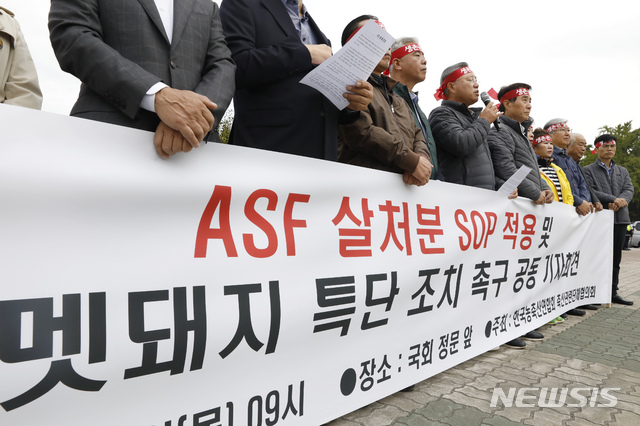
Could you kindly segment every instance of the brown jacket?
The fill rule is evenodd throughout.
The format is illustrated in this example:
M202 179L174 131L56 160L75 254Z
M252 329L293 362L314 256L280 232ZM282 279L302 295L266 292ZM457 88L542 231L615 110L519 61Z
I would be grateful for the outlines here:
M420 155L430 159L430 155L421 129L416 126L412 112L404 100L393 93L393 89L397 83L392 78L372 76L368 80L373 86L373 98L366 110L360 112L360 116L354 123L339 125L339 161L370 168L398 173L413 172L418 164Z
M17 21L13 18L13 14L0 6L0 103L4 103L37 109L41 109L42 101L42 95L40 90L35 66Z

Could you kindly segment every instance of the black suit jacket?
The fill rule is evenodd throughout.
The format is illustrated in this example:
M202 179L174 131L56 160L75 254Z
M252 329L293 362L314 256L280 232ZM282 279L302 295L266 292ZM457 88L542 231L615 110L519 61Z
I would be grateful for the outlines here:
M49 18L49 26L51 42L62 69L76 76L82 83L79 98L72 110L71 115L153 131L160 121L156 114L138 107L147 90L160 80L172 88L194 91L206 96L219 106L214 112L217 125L230 102L234 89L234 65L224 39L220 22L218 6L210 0L181 0L174 3L174 22L172 42L169 42L154 0L52 0Z
M235 116L231 136L231 143L252 147L322 159L337 160L337 131L338 109L317 91L299 82L313 67L308 49L304 46L281 0L224 0L221 6L221 17L224 34L237 66L234 102ZM319 43L330 45L329 41L311 19L311 26Z

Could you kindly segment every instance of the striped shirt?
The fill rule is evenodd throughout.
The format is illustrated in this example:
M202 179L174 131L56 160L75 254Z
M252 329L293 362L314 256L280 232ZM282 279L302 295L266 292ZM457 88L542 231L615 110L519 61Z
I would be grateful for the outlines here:
M562 193L561 186L558 176L555 169L550 166L540 166L540 171L549 178L554 185L556 189L558 196L558 201L561 202L563 201L562 197Z

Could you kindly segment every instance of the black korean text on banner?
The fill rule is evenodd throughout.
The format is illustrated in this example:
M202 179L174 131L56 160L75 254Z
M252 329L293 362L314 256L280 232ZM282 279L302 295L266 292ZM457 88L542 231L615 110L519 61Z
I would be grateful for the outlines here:
M171 375L183 373L185 367L187 350L188 333L193 332L193 353L190 365L190 371L198 370L202 368L206 346L207 322L204 286L193 287L193 319L187 319L187 295L186 288L182 287L173 289L173 301L169 309L173 309L174 325L174 330L169 329L147 330L144 323L145 309L147 304L169 302L169 290L147 291L129 293L129 336L132 342L142 344L142 359L141 366L125 370L124 378L128 379L169 370ZM158 345L159 341L172 339L174 344L173 360L162 362L157 362Z
M461 351L471 348L473 326L469 325L463 329L456 330L434 337L429 336L420 342L410 346L406 353L391 354L387 353L382 354L378 357L363 360L358 368L348 368L341 374L340 389L344 396L349 396L357 390L361 392L368 392L375 386L392 379L396 373L401 373L404 368L410 370L417 370L424 366L445 360L450 356L458 356ZM437 355L435 361L433 356L434 351Z
M70 388L83 391L99 391L106 382L87 378L75 371L70 357L81 353L81 294L67 294L62 296L62 315L54 318L54 298L46 298L0 301L0 360L7 363L19 363L54 358L53 347L53 334L57 331L62 331L62 359L52 359L49 371L39 383L34 383L30 389L15 397L0 404L7 412L19 408L43 396L60 382ZM106 293L91 293L88 298L89 320L89 346L87 355L89 364L104 362L106 358ZM23 315L32 315L32 330L23 330ZM31 336L31 346L22 347L21 337L24 333Z

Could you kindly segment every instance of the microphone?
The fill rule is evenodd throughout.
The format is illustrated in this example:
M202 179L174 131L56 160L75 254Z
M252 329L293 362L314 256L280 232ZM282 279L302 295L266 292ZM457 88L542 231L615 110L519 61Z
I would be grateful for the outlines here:
M481 92L480 95L481 99L485 105L486 107L491 101L492 103L492 100L489 95L485 92ZM493 124L496 130L500 131L500 129L499 116L494 122Z

